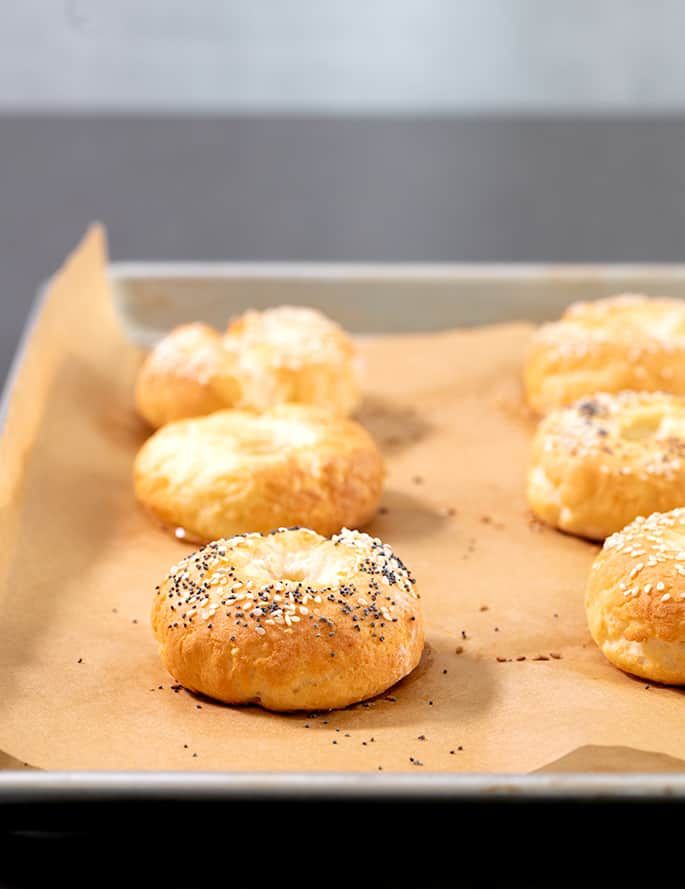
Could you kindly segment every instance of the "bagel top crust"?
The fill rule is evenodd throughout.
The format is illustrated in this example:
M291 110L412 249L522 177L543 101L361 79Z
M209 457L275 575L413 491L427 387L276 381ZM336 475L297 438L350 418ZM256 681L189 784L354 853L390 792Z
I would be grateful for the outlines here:
M682 468L685 457L685 397L661 393L627 391L614 394L597 393L578 401L572 406L554 411L540 422L536 436L540 447L544 452L557 454L560 459L567 458L583 459L597 456L604 466L614 468L623 475L637 475L644 480L652 476L665 475L671 477Z
M560 321L542 325L534 335L528 352L524 373L524 383L527 401L533 409L542 413L596 392L615 392L623 390L660 391L685 395L685 301L626 294L592 302L577 302L568 307Z
M340 326L317 310L305 307L282 306L264 311L248 311L231 322L222 341L223 347L235 363L237 375L241 382L241 393L237 406L261 411L280 403L310 404L324 407L345 416L357 407L359 400L358 360L355 346Z
M161 340L148 355L138 375L135 395L138 412L155 428L175 420L204 415L226 407L262 411L282 403L309 404L324 407L343 416L352 413L360 400L357 349L341 327L321 313L311 308L283 306L261 312L249 311L232 321L223 336L206 324L191 324L178 327Z
M366 534L346 529L329 540L305 528L281 529L266 535L250 534L218 540L178 562L156 591L151 619L165 665L176 679L188 688L230 703L257 703L275 710L326 709L345 706L382 692L416 667L423 647L422 617L412 574L387 544Z
M354 345L339 325L317 310L307 307L281 306L263 311L250 310L231 320L225 334L223 344L227 349L242 352L256 351L264 362L274 367L296 369L319 364L344 364L355 356Z

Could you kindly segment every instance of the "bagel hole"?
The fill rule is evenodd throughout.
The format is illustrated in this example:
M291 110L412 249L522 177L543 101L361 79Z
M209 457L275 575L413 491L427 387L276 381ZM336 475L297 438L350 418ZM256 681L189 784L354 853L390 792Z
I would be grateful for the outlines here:
M254 456L258 456L271 454L279 449L279 444L269 437L253 436L255 437L243 438L240 443L241 450L249 453Z
M660 413L639 414L639 415L629 419L622 424L620 432L621 437L630 441L642 441L656 436L663 422L663 415Z
M315 432L305 423L289 420L278 420L271 420L260 428L243 428L240 433L239 440L239 449L245 453L257 457L277 454L283 450L300 447L310 447L316 444L317 437Z
M667 340L675 336L681 336L685 335L685 322L682 318L682 314L679 310L674 313L668 313L663 319L662 323L658 325L658 330Z
M294 567L286 567L281 574L281 579L285 581L296 582L300 582L304 581L307 575L304 569L293 566Z

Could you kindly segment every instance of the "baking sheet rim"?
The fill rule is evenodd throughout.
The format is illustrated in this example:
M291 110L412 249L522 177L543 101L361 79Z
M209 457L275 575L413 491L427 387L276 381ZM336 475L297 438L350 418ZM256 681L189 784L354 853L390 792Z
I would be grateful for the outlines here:
M666 777L652 773L483 775L476 773L453 774L429 773L418 775L399 773L376 774L365 772L328 772L306 773L268 772L138 772L99 771L85 772L36 772L8 771L0 774L0 803L93 802L147 796L157 799L185 798L199 800L225 799L274 800L295 798L312 800L352 800L367 797L376 799L509 800L618 800L666 798L685 799L685 774Z
M410 775L390 772L381 775L365 772L166 772L96 771L80 772L0 770L0 803L90 802L134 797L139 800L143 794L156 799L272 799L305 798L313 800L372 797L380 799L527 800L643 800L660 798L685 799L685 775L624 772L611 773L507 774L498 775L474 773ZM121 262L108 265L111 278L203 276L232 277L248 274L274 276L315 277L324 273L336 277L370 276L380 278L392 273L431 276L448 274L456 278L543 275L552 272L573 278L591 273L617 278L633 270L685 278L685 264L594 264L590 265L520 264L404 264L224 263L165 263ZM0 436L3 430L14 382L46 295L49 279L37 290L0 396Z

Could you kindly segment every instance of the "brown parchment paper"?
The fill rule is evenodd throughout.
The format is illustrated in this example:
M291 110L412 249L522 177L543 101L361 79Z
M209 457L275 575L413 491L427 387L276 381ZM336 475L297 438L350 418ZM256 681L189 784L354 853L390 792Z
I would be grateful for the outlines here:
M367 397L359 418L377 438L388 460L388 477L381 512L369 530L392 544L417 575L427 619L427 652L415 673L379 700L331 714L278 716L255 708L229 708L176 689L159 662L148 619L153 588L171 564L190 549L151 524L134 503L130 479L133 456L147 433L132 411L131 387L141 355L127 342L112 309L105 274L104 236L95 226L52 283L15 384L7 423L0 444L0 744L4 762L53 769L365 770L508 772L542 769L607 770L616 762L623 770L674 771L685 758L682 693L628 677L606 663L587 635L582 602L584 583L596 546L541 527L530 519L522 490L533 423L522 406L519 376L531 325L518 324L434 335L398 336L364 341Z

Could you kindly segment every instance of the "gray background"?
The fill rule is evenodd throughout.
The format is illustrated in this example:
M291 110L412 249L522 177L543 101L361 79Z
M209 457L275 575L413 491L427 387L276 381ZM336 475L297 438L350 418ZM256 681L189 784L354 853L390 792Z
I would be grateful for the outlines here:
M0 377L4 374L34 292L95 217L107 223L114 259L681 261L685 213L685 55L680 48L685 25L685 4L677 0L219 0L0 0Z

